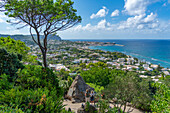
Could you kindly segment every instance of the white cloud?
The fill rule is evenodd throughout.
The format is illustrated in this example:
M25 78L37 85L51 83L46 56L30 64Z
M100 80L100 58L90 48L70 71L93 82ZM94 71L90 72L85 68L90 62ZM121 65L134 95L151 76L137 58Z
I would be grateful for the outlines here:
M106 23L107 23L105 19L103 20L102 20L98 23L96 27L98 28L96 29L105 29L106 27Z
M113 13L112 11L111 17L118 16L119 16L119 10L116 9Z
M146 14L141 15L137 15L133 17L129 17L126 21L121 22L118 27L118 29L134 28L140 29L149 28L153 28L151 29L158 27L158 20L156 19L157 15L152 13L151 14L146 16Z
M124 8L125 8L124 12L128 13L127 14L132 16L133 17L129 17L126 21L121 22L118 27L118 29L128 29L126 28L138 29L142 30L143 29L153 29L157 27L158 27L158 22L156 18L157 16L157 14L155 14L152 12L148 15L146 15L146 11L147 7L151 2L155 2L156 1L146 0L125 0L125 4Z
M138 25L137 28L138 29L143 29L144 27L144 25L140 24L142 25Z
M108 31L113 30L113 26L104 19L100 21L100 23L99 21L97 25L91 25L90 23L84 26L80 25L77 26L73 28L73 31L83 31L81 30L86 31L96 31L103 30Z
M153 22L156 18L157 16L157 14L155 14L151 13L151 14L147 16L144 20L145 23Z
M132 15L140 15L145 13L148 3L149 4L148 0L125 0L125 7L124 5L125 10L124 10L127 14Z
M105 17L108 13L109 10L105 7L103 5L103 8L99 10L95 15L94 13L89 17L92 19L101 17Z
M129 17L126 21L121 22L119 26L118 25L118 29L121 29L132 28L136 27L141 24L143 19L145 16L145 14L141 15L138 15L133 17ZM139 28L141 28L140 26Z

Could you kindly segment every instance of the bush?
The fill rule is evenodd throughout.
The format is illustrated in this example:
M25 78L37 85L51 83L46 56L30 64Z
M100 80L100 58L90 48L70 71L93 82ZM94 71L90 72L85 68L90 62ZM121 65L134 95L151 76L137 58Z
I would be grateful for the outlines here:
M47 87L49 90L55 88L57 88L55 89L60 92L56 93L59 95L63 92L61 92L61 88L59 86L59 81L57 77L53 72L51 69L46 68L46 69L40 66L35 65L31 66L33 65L26 65L24 69L19 72L18 77L16 80L16 81L15 85L24 89L34 89Z
M3 47L8 51L12 53L12 52L21 54L25 60L26 59L29 58L27 56L29 55L27 54L30 49L30 48L25 45L25 43L19 40L15 40L9 37L1 37L0 40L0 46Z
M56 96L57 94L57 90L55 88L50 90L49 90L46 88L39 88L36 90L21 90L21 91L18 89L10 89L8 92L7 90L0 94L0 104L4 105L5 106L10 106L11 103L15 109L17 107L20 108L22 111L27 112L57 112L57 113L61 112L63 108L62 101L62 96Z
M3 113L25 113L20 109L18 107L14 108L11 106L12 107L8 106L0 106L0 112Z
M94 88L97 93L100 93L103 89L104 91L104 87L102 86L96 85L92 83L87 83L90 87Z
M2 90L7 90L11 88L12 88L12 83L11 83L8 81L9 77L9 76L5 74L1 74L3 75L0 75L0 92L4 91Z
M152 100L151 107L152 112L163 113L170 113L170 106L169 108L170 102L170 88L164 84L156 83L154 83L153 86L155 86L157 88L156 93L154 96L154 100Z
M24 67L20 62L22 58L22 56L18 54L13 53L9 53L5 50L6 49L0 48L0 74L3 74L10 75L11 79L9 80L11 80L17 76L16 73L20 67L22 70Z
M0 79L0 87L4 88L3 89L2 92L0 89L0 105L5 106L4 110L3 111L7 109L8 110L12 112L10 109L11 108L15 110L15 108L21 109L24 112L41 112L46 113L51 112L58 113L62 111L63 109L63 104L62 106L63 98L63 92L62 88L59 87L59 81L57 77L53 72L53 71L47 68L46 69L40 66L35 66L27 65L24 69L19 71L18 74L16 81L12 82L8 82L8 76L4 74L0 76L3 79ZM10 85L10 84L14 84L15 85Z

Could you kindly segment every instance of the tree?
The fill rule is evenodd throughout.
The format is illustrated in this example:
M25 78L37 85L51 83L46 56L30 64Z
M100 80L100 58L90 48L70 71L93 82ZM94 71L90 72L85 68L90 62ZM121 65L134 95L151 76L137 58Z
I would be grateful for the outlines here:
M110 69L106 67L107 65L107 64L100 62L96 63L92 64L94 63L88 63L90 64L86 66L90 68L90 69L86 71L81 71L81 74L80 74L83 78L86 83L92 83L96 85L102 86L104 87L109 84L109 81Z
M44 67L47 67L47 62L46 58L47 48L48 36L51 34L56 34L57 31L62 31L74 26L75 25L80 22L81 22L81 17L76 15L77 10L74 9L73 6L74 1L73 3L71 0L2 0L4 1L4 5L0 6L4 8L5 8L5 14L9 17L10 17L14 18L18 20L17 22L12 20L7 21L14 24L23 24L17 29L25 28L23 27L29 26L30 28L29 30L33 40L39 47L43 56L43 61ZM36 36L32 34L34 33L32 31L33 29L36 34ZM39 35L43 34L44 36L42 37Z
M114 83L110 83L105 89L104 92L109 99L117 99L116 102L115 107L119 107L120 111L122 107L124 108L123 111L123 113L125 112L128 101L129 103L133 101L133 99L137 96L138 92L137 91L138 87L136 77L129 75L125 75L127 76L122 77L124 76L117 76L113 82Z
M156 83L152 84L157 88L156 93L154 96L154 99L151 104L151 108L152 112L163 113L169 113L170 111L170 106L169 108L170 102L170 88L164 84Z

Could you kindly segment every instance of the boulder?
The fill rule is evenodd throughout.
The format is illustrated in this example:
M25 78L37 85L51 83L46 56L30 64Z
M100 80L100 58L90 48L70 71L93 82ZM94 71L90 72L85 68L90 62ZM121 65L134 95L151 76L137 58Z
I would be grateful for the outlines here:
M73 100L75 101L73 102L84 102L85 100L85 95L86 89L90 90L94 90L94 88L92 88L84 82L83 78L79 75L78 75L73 82L68 91L67 96L67 97L72 99Z
M85 108L80 107L77 111L77 113L97 113L97 109L92 105L89 105L87 109L87 105L85 105Z

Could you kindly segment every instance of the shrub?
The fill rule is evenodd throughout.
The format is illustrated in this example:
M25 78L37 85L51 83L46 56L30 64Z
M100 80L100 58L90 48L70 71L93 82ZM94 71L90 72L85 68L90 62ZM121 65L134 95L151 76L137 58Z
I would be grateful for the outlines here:
M2 90L7 90L11 88L12 88L12 83L11 83L8 81L9 77L9 76L5 74L1 74L3 75L0 75L0 92L4 91Z
M6 83L3 83L0 78L0 85L4 90L0 92L0 105L7 107L3 111L9 108L9 112L11 107L13 109L17 108L19 108L15 110L21 109L24 112L41 112L46 113L51 112L58 113L62 111L63 110L63 106L62 102L63 92L62 88L59 87L59 81L57 77L53 72L53 71L47 68L44 68L40 66L35 66L27 65L24 69L19 71L18 74L17 78L15 81L10 83L7 78L9 77L5 75L6 74L0 76L5 82ZM9 84L14 84L12 89ZM9 86L9 88L6 87Z
M19 89L15 88L14 90L14 88L7 91L7 90L0 94L0 104L4 105L5 106L10 106L12 104L14 109L15 108L17 107L20 108L22 111L27 112L54 112L58 113L62 111L63 107L62 102L62 96L56 96L57 94L57 90L55 88L50 90L49 90L46 88L39 88L35 90L26 90L28 89L22 90L20 91Z
M156 83L154 84L153 85L157 88L156 93L154 96L154 100L152 100L151 107L152 112L163 113L169 113L170 111L170 106L169 108L170 102L170 88L164 84Z
M14 108L11 106L0 106L0 112L3 113L25 113L20 109L18 107Z
M30 49L30 48L25 45L25 43L19 40L15 40L9 37L1 37L0 40L0 46L5 48L7 51L12 52L18 53L22 55L24 59L28 58L27 55L29 54L27 54Z
M12 78L16 78L16 73L20 67L22 70L24 67L20 62L22 58L22 56L18 54L12 53L8 53L5 49L1 48L0 49L0 74L3 74L10 75L12 81Z
M102 86L96 85L92 83L87 83L90 87L94 88L97 93L100 93L103 89L104 91L104 87Z
M15 85L24 89L34 89L47 87L49 90L55 88L57 88L55 89L60 92L56 93L59 95L63 92L61 92L61 88L59 86L59 81L57 77L53 72L51 69L46 68L46 69L40 66L35 65L31 66L33 65L26 65L24 69L19 72L18 77L16 80L16 81Z

